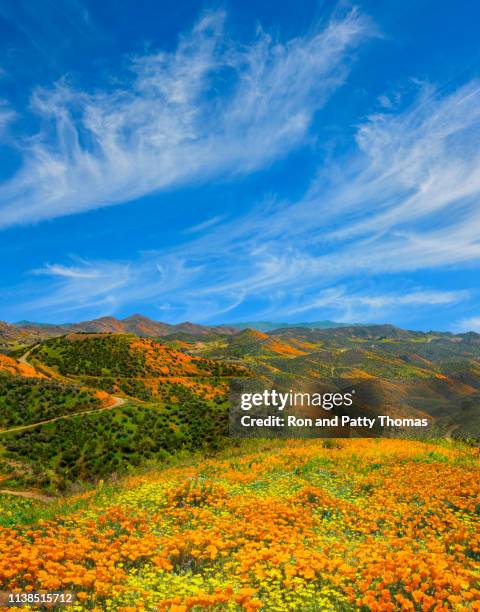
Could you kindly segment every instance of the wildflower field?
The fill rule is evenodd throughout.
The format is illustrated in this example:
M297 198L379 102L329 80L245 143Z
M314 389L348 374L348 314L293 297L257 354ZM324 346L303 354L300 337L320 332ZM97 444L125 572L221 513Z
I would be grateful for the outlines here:
M480 610L480 471L477 451L447 441L442 445L403 440L356 440L336 440L249 442L216 456L139 475L45 506L39 502L0 496L0 588L5 591L32 590L69 590L77 593L76 609L85 610L319 610Z

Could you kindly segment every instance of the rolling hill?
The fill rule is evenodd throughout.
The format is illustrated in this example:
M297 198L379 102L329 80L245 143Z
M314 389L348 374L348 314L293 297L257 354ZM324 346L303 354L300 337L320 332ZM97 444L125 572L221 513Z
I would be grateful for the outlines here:
M74 385L64 384L56 380L36 379L14 376L0 376L0 430L20 427L62 416L97 409L107 405L104 400L108 399L107 395L84 389Z
M171 384L179 384L189 388L192 392L203 397L213 398L219 394L224 395L227 389L225 378L245 375L245 369L237 364L192 356L150 339L138 337L132 334L103 334L71 333L65 336L47 340L34 348L30 354L31 362L42 368L50 368L53 374L76 380L82 384L96 387L112 393L119 393L145 401L161 398Z
M27 424L30 428L0 434L0 474L10 486L39 486L53 491L72 487L79 481L90 481L182 451L225 444L228 419L228 385L233 378L256 379L263 388L334 391L354 386L358 391L356 411L363 414L428 415L434 419L437 435L471 437L480 431L480 335L406 331L389 325L337 327L333 328L291 327L265 332L249 328L235 331L187 324L179 326L150 325L148 319L136 315L120 322L108 317L84 325L84 331L58 326L22 326L53 337L30 336L34 344L20 350L19 338L8 338L18 346L10 355L0 354L0 406L4 406L0 428ZM12 326L2 327L1 333L10 334ZM123 333L126 325L138 333Z
M33 349L30 356L33 363L37 361L53 368L63 375L76 375L133 377L191 376L221 374L227 375L228 366L209 360L193 357L152 340L124 334L100 334L72 333L65 336L47 340Z
M430 416L434 419L437 435L445 435L454 424L457 431L480 435L476 411L480 412L478 397L480 390L480 336L476 334L461 334L409 331L389 325L349 326L326 329L296 328L278 329L267 333L246 329L219 342L193 344L190 350L205 356L234 359L245 362L258 375L260 386L311 392L315 390L341 390L349 387L358 388L357 402L358 410L365 414L390 414L398 416ZM468 420L465 409L469 405Z

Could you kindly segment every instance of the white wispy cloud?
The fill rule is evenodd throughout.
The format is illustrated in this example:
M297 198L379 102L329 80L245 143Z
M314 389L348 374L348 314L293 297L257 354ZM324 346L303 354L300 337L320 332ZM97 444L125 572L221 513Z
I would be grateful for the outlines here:
M349 54L373 32L367 19L354 10L342 18L333 20L321 30L282 43L260 29L250 44L237 43L226 34L224 12L208 13L187 33L180 37L177 48L171 52L162 51L134 58L130 63L131 79L116 88L92 93L77 91L63 79L52 89L37 89L32 96L32 108L43 120L43 130L23 142L23 167L2 189L0 200L0 227L33 222L128 201L180 184L207 181L215 176L253 172L280 157L305 140L314 114L346 77Z
M463 332L467 332L472 331L480 333L480 316L473 316L475 317L470 317L462 319L456 324L456 331Z
M333 290L331 289L323 291L320 297L309 304L303 305L291 311L296 313L315 309L321 306L325 306L334 305L340 308L347 304L366 306L376 309L383 308L387 306L416 305L430 305L449 304L461 301L469 297L469 292L465 291L415 291L410 293L396 294L395 293L375 295L349 295L345 287Z
M51 281L50 291L42 291L41 297L29 299L25 307L26 311L35 313L56 312L60 317L66 313L76 311L90 311L97 317L99 312L109 315L128 303L150 301L157 302L159 309L167 302L167 298L178 293L180 295L202 270L191 262L187 268L185 261L177 257L154 257L150 254L136 261L94 261L75 258L74 263L65 265L49 264L32 272L36 277L43 276L50 277ZM208 309L213 307L213 301L208 301Z
M415 309L446 308L471 298L473 291L445 290L404 279L419 271L450 270L468 264L474 278L480 262L480 85L475 80L447 93L424 84L410 102L400 100L397 107L368 117L358 126L355 146L345 158L321 169L302 199L292 202L270 198L256 204L239 216L204 226L178 246L166 252L160 250L143 255L128 264L128 277L109 292L118 307L146 298L174 318L212 319L219 313L233 313L240 304L260 317L296 316L307 312L310 319L332 314L339 320L382 320L384 316ZM81 288L88 292L76 266L69 278L65 273L43 304L75 307L74 293ZM463 321L464 329L476 326L478 317ZM105 299L105 290L100 296L92 289L93 298Z
M398 293L393 292L383 294L379 293L373 294L351 293L347 286L334 287L322 291L310 301L286 311L286 316L297 315L312 312L320 312L326 309L332 310L338 313L338 320L352 322L359 321L368 322L378 318L405 306L437 306L453 304L469 299L470 295L469 291L451 291L419 290L410 292Z
M200 232L212 227L212 226L216 225L221 222L225 217L221 215L217 215L202 222L194 226L188 228L183 232L186 234L192 234Z
M77 260L73 266L53 264L48 264L43 268L32 271L37 276L46 276L51 277L52 281L49 292L43 292L40 298L30 299L25 309L41 312L52 308L59 314L75 311L92 309L96 312L102 311L111 312L121 303L120 293L128 287L132 280L131 266L127 263L103 261L90 262L85 260Z
M15 111L11 108L6 100L0 99L0 138L4 135L8 127L11 123L16 117ZM1 76L1 68L0 70L0 78Z
M104 272L103 268L89 267L88 262L84 262L84 268L78 267L61 265L57 264L47 264L42 268L32 271L38 275L42 275L72 279L96 279L104 277Z

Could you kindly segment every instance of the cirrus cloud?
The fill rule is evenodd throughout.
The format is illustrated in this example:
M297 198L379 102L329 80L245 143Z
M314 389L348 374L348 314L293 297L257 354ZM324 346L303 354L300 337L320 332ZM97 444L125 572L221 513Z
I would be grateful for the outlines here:
M125 202L182 184L205 182L221 175L238 175L258 170L305 141L314 114L345 80L352 51L374 33L370 21L354 10L341 18L334 19L323 28L305 36L281 42L262 30L248 45L237 42L226 34L225 15L222 11L205 14L192 29L181 37L174 52L161 51L133 58L130 63L130 77L115 88L94 92L76 91L64 78L52 88L37 89L32 96L32 108L43 121L43 130L20 143L23 154L23 166L2 188L0 199L0 227L29 223Z

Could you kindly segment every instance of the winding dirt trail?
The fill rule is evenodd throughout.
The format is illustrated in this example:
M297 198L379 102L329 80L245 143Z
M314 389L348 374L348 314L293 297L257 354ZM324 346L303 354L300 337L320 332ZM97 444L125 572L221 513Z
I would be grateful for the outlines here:
M19 356L18 362L31 367L35 367L27 361L27 358L30 354L33 349L37 345L35 345L29 349L20 357Z
M95 409L67 414L30 424L18 426L8 429L0 430L0 435L7 433L16 432L31 429L52 422L69 419L74 417L93 413L107 411L125 404L127 399L116 396L111 396L114 401L114 403L110 405Z
M0 494L13 495L11 496L21 497L27 499L32 499L37 501L41 501L47 503L53 502L55 498L31 491L19 491L7 489L0 489Z
M458 424L452 424L454 425L450 425L447 429L447 432L445 436L445 438L449 440L451 442L453 438L452 437L452 432L453 432L459 428L461 426Z

